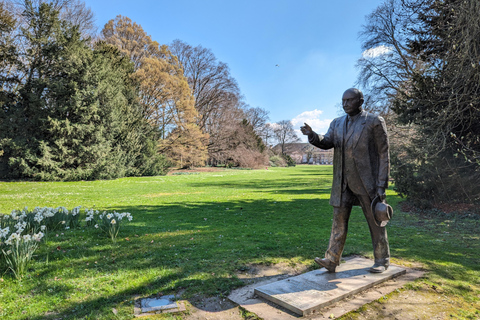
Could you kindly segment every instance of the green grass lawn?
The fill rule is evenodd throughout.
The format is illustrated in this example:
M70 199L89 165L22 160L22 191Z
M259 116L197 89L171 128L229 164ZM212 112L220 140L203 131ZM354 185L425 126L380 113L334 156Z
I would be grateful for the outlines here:
M331 225L332 209L328 204L332 173L332 166L298 166L294 168L271 168L267 170L227 170L196 174L121 179L109 181L55 182L0 182L0 212L8 213L13 209L65 206L69 209L79 205L100 210L130 212L134 221L124 223L115 244L92 228L59 231L49 235L47 243L42 243L25 278L17 282L9 272L0 276L0 319L129 319L133 317L133 298L155 294L180 294L187 299L196 296L226 296L233 289L244 284L235 274L253 264L288 263L292 265L301 264L316 268L312 258L322 255L328 244ZM408 290L432 287L455 299L459 307L451 313L454 318L474 319L480 317L480 243L478 218L449 215L427 216L401 212L397 203L402 200L390 189L387 199L394 208L394 218L388 225L392 262L405 265L420 264L428 271L426 277L411 285ZM358 207L352 213L344 256L358 254L372 257L371 241L363 214Z

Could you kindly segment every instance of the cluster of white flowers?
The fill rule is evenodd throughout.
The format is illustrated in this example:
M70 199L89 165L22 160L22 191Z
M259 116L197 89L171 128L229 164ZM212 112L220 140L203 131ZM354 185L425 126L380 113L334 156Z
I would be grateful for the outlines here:
M33 235L32 236L32 240L39 241L43 238L44 234L45 233L39 232Z
M53 217L58 210L59 209L56 209L48 207L35 207L35 209L31 212L35 214L34 221L38 222L36 223L42 223L40 222L47 218Z
M10 234L9 238L4 242L8 245L11 245L14 240L19 240L21 237L19 233L13 232L15 233Z
M110 220L111 225L112 224L116 224L117 221L121 221L123 218L127 218L129 222L130 221L133 219L132 214L127 212L119 213L115 211L112 213L107 213L105 210L103 213L99 215L99 218L102 219L106 218L106 219Z
M37 212L35 215L34 220L35 221L38 223L40 223L44 218L44 217L41 212Z
M57 208L56 207L57 212L67 214L69 213L68 209L62 206L61 206Z
M28 208L26 206L22 211L14 210L11 212L10 216L13 220L17 221L19 220L21 221L27 217Z
M118 220L122 220L123 218L127 218L129 222L130 221L133 219L133 218L131 214L127 212L122 213L118 213L114 211L114 215L116 216Z
M22 210L12 210L11 214L0 215L0 221L4 226L7 225L4 229L0 229L0 239L6 239L5 244L11 245L13 240L21 239L25 241L30 241L34 240L39 241L44 237L44 233L47 229L46 223L45 219L53 217L58 213L63 214L69 214L69 210L64 207L51 208L49 207L36 207L33 211L29 212L27 206ZM26 215L33 215L33 221L38 225L32 230L27 230L28 232L33 231L38 231L39 232L32 235L28 234L22 235L26 229L31 228ZM81 206L76 206L72 211L72 216L79 215ZM68 222L64 220L59 222L64 225ZM66 230L71 227L66 226ZM15 231L11 230L12 226ZM39 226L40 231L37 230Z
M10 231L10 227L7 226L6 228L0 230L0 239L8 239L4 243L7 245L12 245L12 242L20 240L29 241L40 241L44 235L41 231L32 235L28 234L22 235L22 234L26 227L27 223L23 221L18 221L15 225L16 231L9 235ZM41 229L44 230L46 226L41 226ZM0 243L1 245L1 240Z
M3 229L0 229L0 239L6 238L10 231L10 229L11 228L7 227Z
M53 217L57 211L58 210L53 208L47 207L42 207L44 208L36 207L33 212L37 213L41 215L45 218Z
M75 216L79 214L80 212L80 210L81 206L76 206L78 207L73 208L71 214L72 212L72 216Z
M19 235L20 234L24 231L26 226L27 226L27 223L24 221L19 221L19 223L18 221L16 225L15 223L15 228L18 230L16 231Z
M99 214L99 211L97 210L89 209L85 209L86 217L85 221L87 222L90 221L94 220L94 216Z
M42 232L37 233L32 235L28 234L22 236L21 234L15 232L11 234L5 242L5 244L10 245L11 245L13 241L17 241L22 240L26 242L29 241L41 241L44 235Z
M105 211L98 216L100 217L98 218L103 219L103 217L107 215L106 211Z

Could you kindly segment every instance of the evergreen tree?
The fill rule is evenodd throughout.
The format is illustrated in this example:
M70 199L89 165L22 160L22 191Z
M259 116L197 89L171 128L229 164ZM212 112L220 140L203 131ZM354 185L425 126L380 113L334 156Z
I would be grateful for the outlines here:
M362 35L366 41L363 46L373 57L363 59L358 63L362 68L361 83L369 85L376 100L384 102L383 111L392 110L395 114L386 119L397 122L396 130L402 134L391 140L394 145L392 149L392 172L396 190L421 206L429 206L445 202L465 202L474 203L480 201L480 188L478 182L480 178L480 64L480 2L476 0L387 0L369 16Z
M3 105L3 112L0 119L7 129L1 132L3 155L0 159L2 178L31 178L43 180L105 179L133 175L158 173L155 168L162 159L157 157L151 143L154 133L145 121L137 100L137 83L132 80L133 64L120 54L117 49L105 44L99 44L93 51L88 45L87 40L82 38L78 28L58 18L58 11L43 2L38 8L28 3L24 15L29 27L22 29L23 41L27 48L19 69L23 71L24 81L16 96L16 100ZM146 162L145 155L151 156L157 160Z

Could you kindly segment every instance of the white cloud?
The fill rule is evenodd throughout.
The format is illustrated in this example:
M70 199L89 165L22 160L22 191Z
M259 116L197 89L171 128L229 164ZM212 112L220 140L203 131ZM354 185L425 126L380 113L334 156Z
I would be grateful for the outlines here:
M362 53L362 57L368 59L375 58L382 55L390 53L392 50L392 48L384 45L380 45L380 46L366 50Z
M278 129L276 128L280 126L276 123L268 123L273 130Z
M302 134L300 130L300 126L302 126L306 123L316 132L322 134L326 133L330 124L333 119L322 119L321 116L324 111L316 109L312 111L307 111L303 112L292 119L291 121L293 125L296 130L297 134L302 140L304 142L308 141L307 137Z

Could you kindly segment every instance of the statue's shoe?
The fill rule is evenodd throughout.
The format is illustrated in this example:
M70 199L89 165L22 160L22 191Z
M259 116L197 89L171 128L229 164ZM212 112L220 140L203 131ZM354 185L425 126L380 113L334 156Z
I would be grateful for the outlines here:
M388 266L382 265L374 264L368 271L372 273L382 273L388 269Z
M333 262L328 259L325 258L321 259L317 257L314 260L316 263L322 267L326 268L328 272L333 273L334 273L337 265Z

